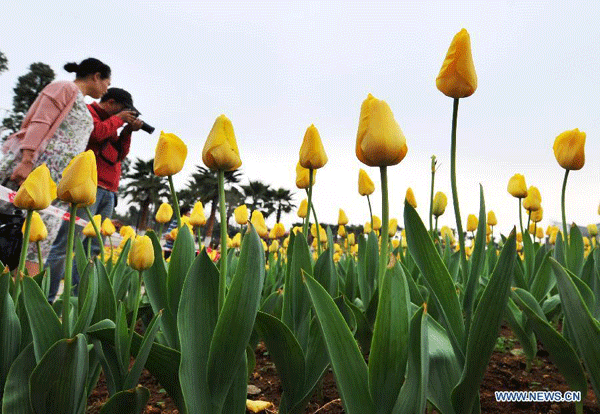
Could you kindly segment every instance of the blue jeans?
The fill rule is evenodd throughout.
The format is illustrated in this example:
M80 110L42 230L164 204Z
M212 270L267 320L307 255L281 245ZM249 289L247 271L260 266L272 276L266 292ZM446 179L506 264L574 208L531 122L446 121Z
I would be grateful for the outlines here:
M51 249L45 265L50 268L51 279L48 299L51 303L54 302L60 284L60 280L64 277L69 221L63 221L60 227ZM114 210L116 194L103 188L98 187L95 203L89 207L92 215L101 215L103 221L106 217L111 218ZM100 247L97 238L92 238L91 256L96 257L100 252ZM73 259L72 284L77 285L79 281L79 276L75 262ZM78 209L77 216L88 219L85 209ZM80 235L82 229L76 227L76 234ZM87 242L84 241L84 247L87 247Z

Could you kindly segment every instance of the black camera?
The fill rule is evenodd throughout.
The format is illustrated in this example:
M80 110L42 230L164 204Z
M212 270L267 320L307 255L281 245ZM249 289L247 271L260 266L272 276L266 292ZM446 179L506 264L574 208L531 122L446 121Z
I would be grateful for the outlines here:
M141 130L145 131L146 133L151 134L155 131L155 127L152 126L143 121L141 121L142 123ZM135 111L134 109L134 115L136 118L140 115L139 111Z

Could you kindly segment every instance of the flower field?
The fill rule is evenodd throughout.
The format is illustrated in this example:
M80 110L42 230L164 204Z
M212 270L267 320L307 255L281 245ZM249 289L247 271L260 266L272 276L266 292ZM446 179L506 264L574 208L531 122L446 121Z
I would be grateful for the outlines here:
M139 380L151 374L180 414L213 413L276 412L280 413L341 412L356 414L434 413L453 414L494 412L489 384L508 365L514 372L513 388L494 391L523 391L529 374L562 379L561 391L578 391L582 399L562 405L576 414L597 406L600 389L600 255L596 225L570 227L564 199L570 173L585 167L585 133L574 128L555 137L553 148L558 165L564 172L562 200L544 200L562 205L562 227L543 226L542 194L518 172L506 184L520 218L508 235L493 233L497 222L494 212L486 209L485 189L480 187L479 213L462 222L456 176L456 150L459 101L476 93L477 82L469 35L463 28L453 39L436 81L438 90L453 100L451 139L451 195L435 190L436 157L432 157L429 215L420 217L412 189L406 191L402 230L389 212L388 172L408 155L408 142L387 103L369 94L361 105L355 149L357 158L369 169L357 171L358 189L371 211L362 233L350 232L346 213L340 209L337 227L319 225L317 212L324 201L312 196L318 170L329 162L317 128L308 126L299 151L296 186L307 193L297 212L303 225L287 229L279 222L269 230L261 212L238 205L233 214L242 231L228 238L224 176L242 165L232 123L224 114L217 118L202 150L203 164L217 173L222 241L218 251L203 248L198 230L207 222L199 202L189 217L181 216L173 179L182 169L188 154L187 145L174 134L161 132L154 161L154 174L169 179L172 201L159 209L155 220L162 225L176 219L178 225L168 236L174 240L171 256L165 261L160 231L138 235L131 229L121 229L122 241L94 256L74 234L76 209L93 203L97 185L95 158L90 150L75 157L57 185L52 181L45 165L36 168L19 189L13 205L27 211L21 260L17 269L0 268L0 412L8 414L83 414L101 375L108 396L95 413L145 413L151 392ZM75 265L81 278L74 292L72 261L67 259L63 295L51 305L47 302L49 279L46 268L31 276L25 269L27 244L47 237L36 211L44 209L56 198L69 203L71 220L67 250L75 252ZM281 390L273 402L247 398L248 385L264 376L269 367ZM92 216L84 233L89 238L116 233L111 221ZM454 207L456 229L436 225L450 199ZM519 348L524 367L494 353L501 347L506 353ZM331 411L315 409L314 402L335 390ZM381 212L371 209L371 196L381 196ZM540 368L551 361L555 369L548 374ZM378 186L368 174L379 174Z

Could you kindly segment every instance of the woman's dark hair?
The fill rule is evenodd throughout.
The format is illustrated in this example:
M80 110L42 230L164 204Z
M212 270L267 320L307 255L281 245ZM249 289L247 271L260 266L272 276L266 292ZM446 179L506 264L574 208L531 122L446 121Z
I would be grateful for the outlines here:
M99 72L102 79L108 79L111 75L111 71L110 67L99 60L94 58L87 58L78 64L73 62L65 64L64 69L68 72L72 73L75 72L77 79L81 79L86 77L91 74L94 74Z
M184 215L191 211L192 209L189 205L185 205L180 207L180 215Z

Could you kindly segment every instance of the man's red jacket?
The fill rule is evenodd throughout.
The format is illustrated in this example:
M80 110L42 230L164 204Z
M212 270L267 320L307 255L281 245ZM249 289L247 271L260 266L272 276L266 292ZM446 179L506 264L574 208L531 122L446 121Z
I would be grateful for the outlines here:
M96 157L98 176L98 186L106 189L110 191L117 192L121 173L121 163L129 153L131 140L131 132L124 129L119 136L117 130L125 124L123 120L115 115L111 116L97 103L95 102L87 106L93 118L94 128L91 134L86 150L90 149L95 153Z

